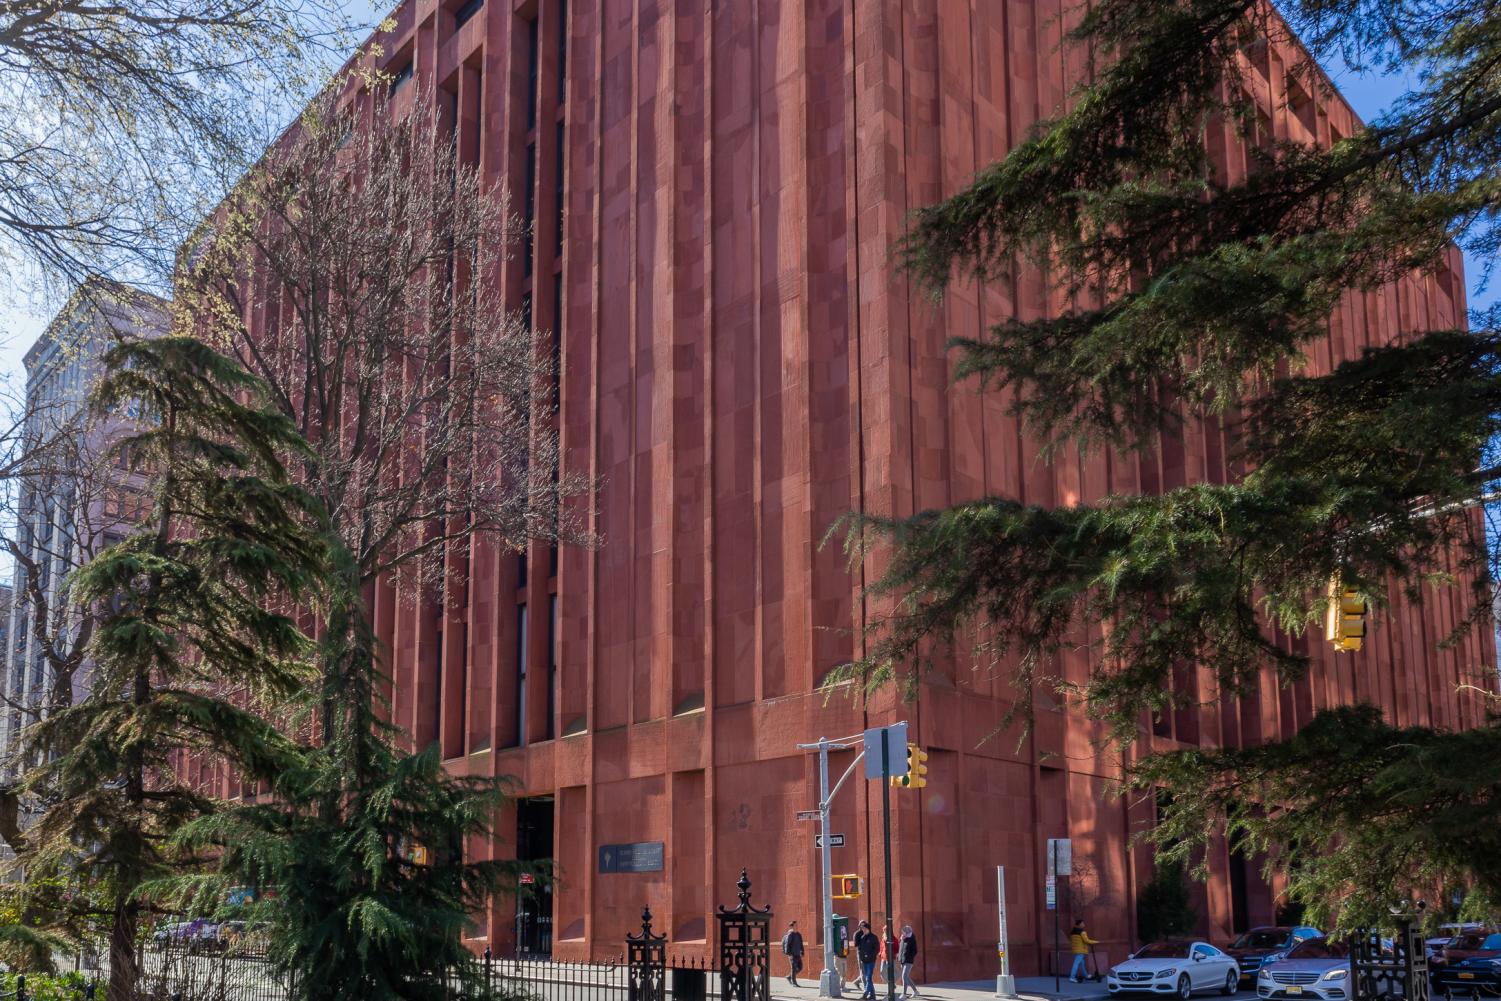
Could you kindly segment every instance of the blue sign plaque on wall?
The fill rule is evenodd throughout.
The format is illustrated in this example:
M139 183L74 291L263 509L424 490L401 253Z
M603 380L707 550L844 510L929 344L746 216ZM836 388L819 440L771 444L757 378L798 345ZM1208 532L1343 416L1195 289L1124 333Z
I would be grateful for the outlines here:
M660 871L664 869L664 842L656 841L599 846L599 873L627 873Z

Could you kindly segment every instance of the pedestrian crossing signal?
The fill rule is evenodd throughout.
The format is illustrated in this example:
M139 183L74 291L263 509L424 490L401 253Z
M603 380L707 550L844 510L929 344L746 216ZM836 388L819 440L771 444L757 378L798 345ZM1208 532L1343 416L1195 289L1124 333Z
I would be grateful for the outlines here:
M836 875L831 877L832 887L832 898L837 899L855 899L862 896L863 884L862 878L857 875Z
M892 786L899 788L921 788L926 786L926 781L928 753L917 745L910 742L907 746L907 770L905 775L892 777L890 781Z
M1361 649L1366 628L1367 604L1356 590L1342 586L1340 579L1336 576L1330 583L1328 604L1326 614L1326 637L1337 652L1357 651Z

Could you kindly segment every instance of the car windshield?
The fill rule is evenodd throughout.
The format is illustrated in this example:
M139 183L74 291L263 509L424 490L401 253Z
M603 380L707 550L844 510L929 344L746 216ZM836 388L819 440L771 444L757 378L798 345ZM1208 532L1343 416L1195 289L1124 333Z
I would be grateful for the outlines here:
M1140 959L1186 959L1189 955L1190 943L1184 942L1159 942L1149 944L1136 953L1133 958Z
M1287 933L1281 930L1273 929L1258 929L1245 933L1232 943L1232 948L1245 949L1272 949L1281 947L1287 940Z
M1488 937L1478 933L1466 933L1455 938L1451 944L1453 948L1461 950L1470 950L1482 947L1482 943Z
M1288 959L1343 959L1348 957L1349 950L1347 943L1336 941L1332 942L1325 938L1320 937L1304 941L1291 950L1288 954Z
M1486 937L1480 947L1486 950L1501 950L1501 934L1491 934Z

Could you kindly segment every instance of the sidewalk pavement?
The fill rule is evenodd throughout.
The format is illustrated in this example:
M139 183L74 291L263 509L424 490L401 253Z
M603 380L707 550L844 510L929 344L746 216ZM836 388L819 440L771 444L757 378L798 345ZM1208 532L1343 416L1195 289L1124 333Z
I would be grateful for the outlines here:
M1109 997L1103 982L1072 983L1066 978L1062 978L1055 992L1053 977L1016 977L1017 995L1026 1001L1095 1001ZM993 978L988 980L948 982L920 986L922 1001L987 1001L995 996L995 982ZM812 977L803 976L795 989L785 977L772 977L770 985L773 1001L815 1001L818 997L818 973L814 970ZM846 986L843 996L847 1001L860 1001L859 989ZM877 982L876 989L878 1001L885 1001L887 995L885 982ZM901 993L899 989L895 995L900 1000Z

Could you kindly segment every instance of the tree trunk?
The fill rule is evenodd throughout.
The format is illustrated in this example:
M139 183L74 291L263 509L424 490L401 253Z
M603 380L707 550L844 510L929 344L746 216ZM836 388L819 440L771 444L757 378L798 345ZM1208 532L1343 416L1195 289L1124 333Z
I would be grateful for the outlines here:
M122 896L115 903L109 942L110 975L105 1001L134 1001L139 973L136 948L136 941L139 922L139 904Z

